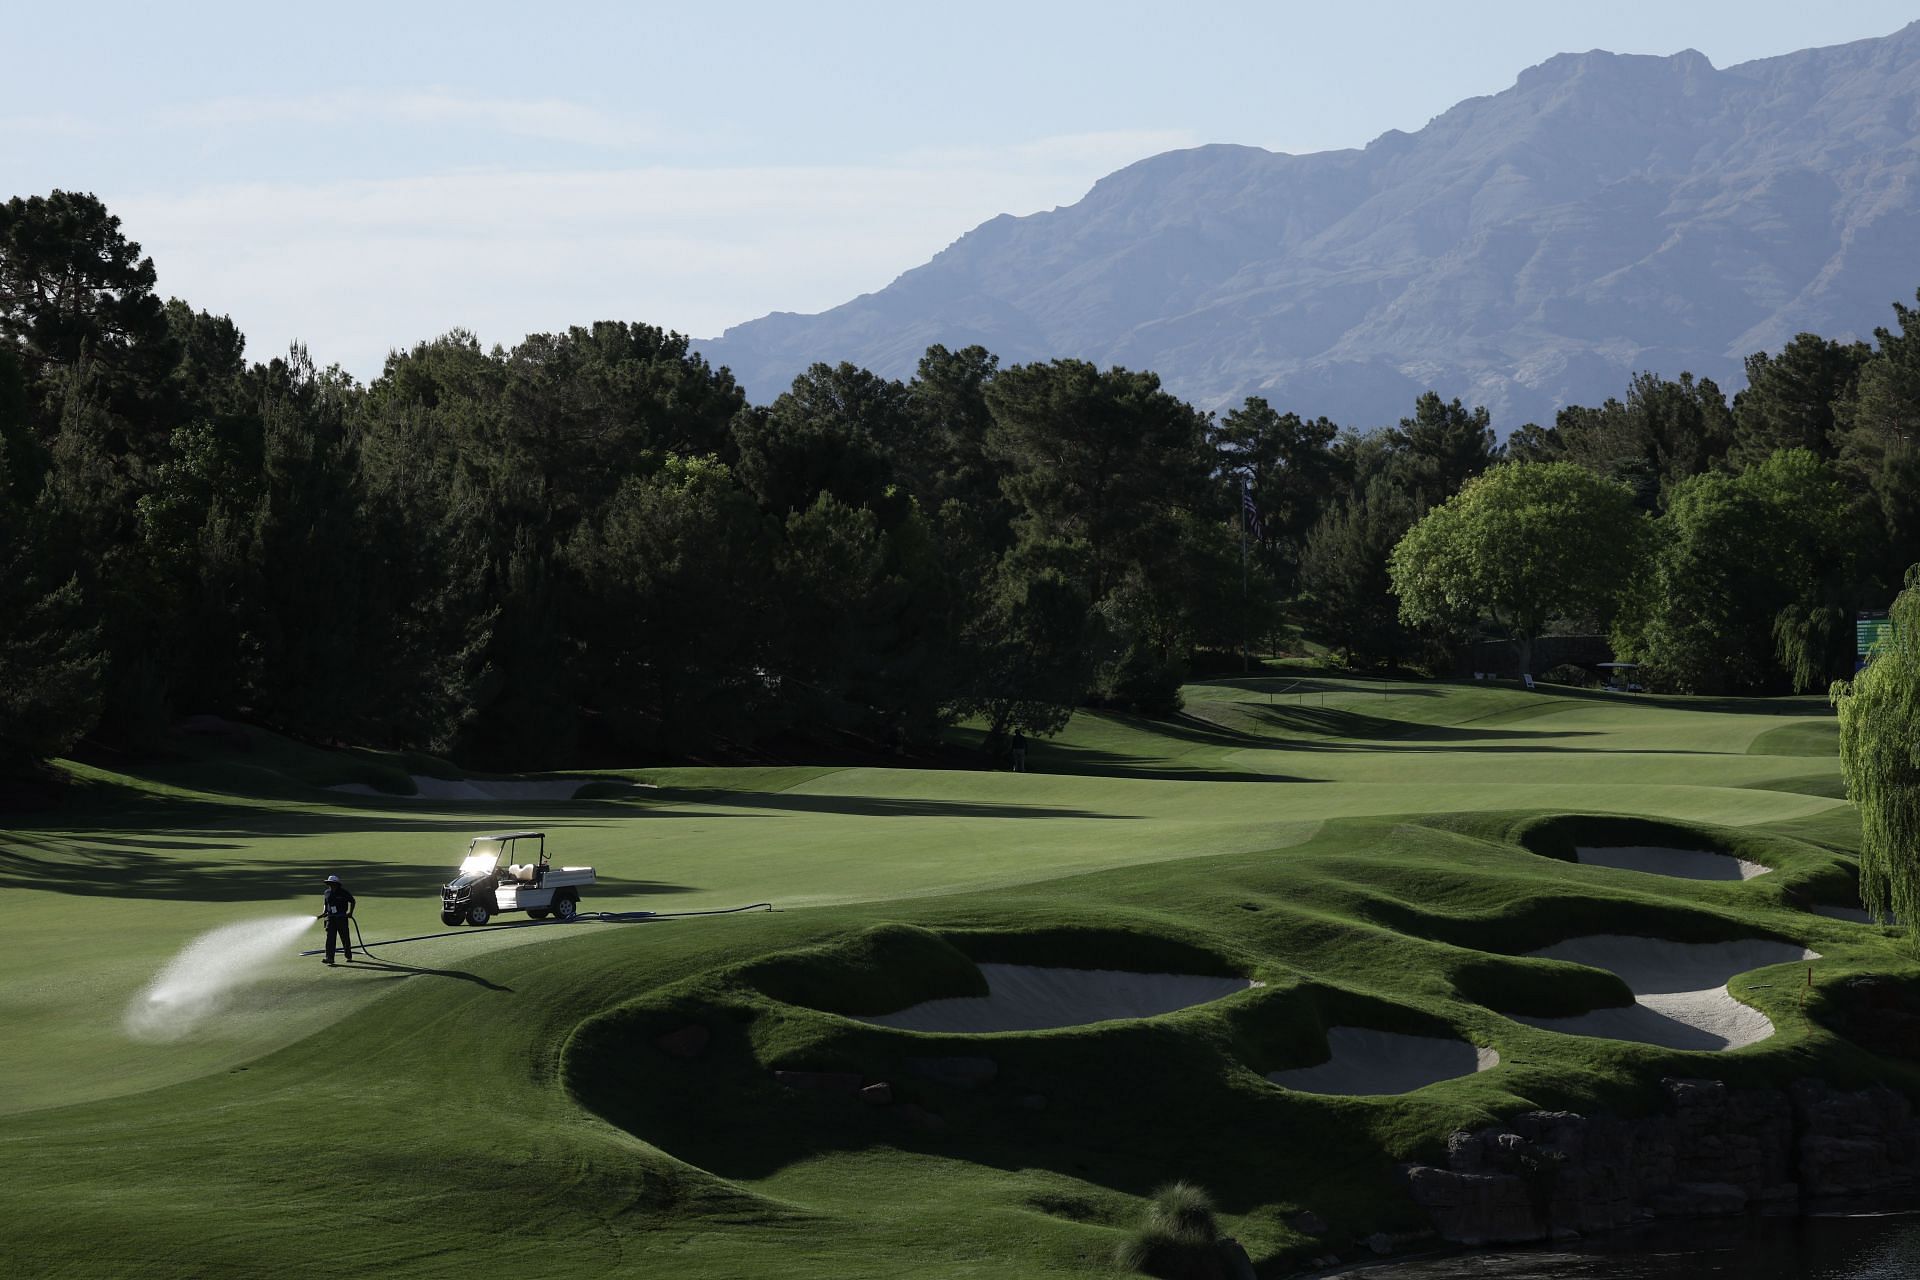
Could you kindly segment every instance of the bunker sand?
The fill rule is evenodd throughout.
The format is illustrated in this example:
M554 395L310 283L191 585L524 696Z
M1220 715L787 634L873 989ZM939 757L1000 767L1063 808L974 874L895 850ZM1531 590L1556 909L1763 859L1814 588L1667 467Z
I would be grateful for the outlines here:
M1751 879L1771 872L1771 867L1732 856L1709 851L1647 846L1611 846L1607 847L1580 847L1575 850L1576 860L1582 864L1704 881L1735 881Z
M1569 1034L1635 1041L1673 1049L1721 1051L1756 1043L1775 1033L1767 1015L1734 999L1725 985L1732 976L1769 965L1818 959L1818 954L1796 944L1760 939L1701 944L1614 935L1598 935L1565 941L1531 953L1530 957L1565 961L1612 971L1626 983L1636 998L1632 1007L1599 1009L1567 1018L1516 1017L1527 1025Z
M1356 1096L1404 1094L1444 1080L1470 1075L1499 1065L1498 1051L1456 1039L1416 1035L1353 1027L1333 1027L1326 1032L1331 1056L1321 1064L1267 1073L1267 1080L1294 1091L1333 1095Z
M950 1033L1024 1032L1069 1027L1117 1019L1152 1017L1220 999L1259 985L1248 979L981 963L979 967L989 986L988 996L938 999L860 1021L901 1030Z

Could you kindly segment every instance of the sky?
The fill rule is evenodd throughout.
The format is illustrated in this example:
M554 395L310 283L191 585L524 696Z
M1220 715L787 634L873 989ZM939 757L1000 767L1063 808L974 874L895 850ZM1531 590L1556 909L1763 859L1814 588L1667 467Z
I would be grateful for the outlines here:
M986 219L1073 204L1103 174L1167 149L1224 141L1298 153L1363 145L1387 129L1415 130L1459 100L1508 88L1521 70L1562 51L1704 52L1716 66L1890 33L1920 16L1920 3L1871 0L1609 0L1347 0L1343 3L1137 3L1133 0L946 3L425 3L56 5L0 0L0 198L59 189L94 191L155 260L162 293L236 320L258 360L303 340L317 361L372 378L389 351L462 327L489 345L604 318L644 321L702 338L771 311L815 312L884 286Z

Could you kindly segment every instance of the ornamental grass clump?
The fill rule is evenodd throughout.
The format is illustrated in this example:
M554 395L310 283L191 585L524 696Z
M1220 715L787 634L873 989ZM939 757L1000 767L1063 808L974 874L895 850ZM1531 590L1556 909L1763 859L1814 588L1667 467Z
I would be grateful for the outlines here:
M1143 1227L1116 1251L1116 1262L1122 1269L1166 1280L1227 1280L1230 1274L1222 1251L1213 1203L1206 1190L1180 1180L1162 1187L1153 1194Z

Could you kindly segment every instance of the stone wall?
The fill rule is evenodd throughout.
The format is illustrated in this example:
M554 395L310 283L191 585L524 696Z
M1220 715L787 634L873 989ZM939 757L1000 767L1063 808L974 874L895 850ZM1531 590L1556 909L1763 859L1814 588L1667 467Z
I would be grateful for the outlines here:
M1846 1093L1809 1079L1784 1090L1732 1090L1714 1080L1667 1079L1668 1106L1656 1115L1629 1119L1562 1112L1528 1112L1501 1126L1450 1135L1445 1168L1414 1164L1404 1169L1411 1196L1431 1215L1437 1232L1448 1241L1474 1245L1562 1239L1658 1218L1735 1214L1756 1206L1792 1206L1811 1199L1908 1191L1920 1185L1920 1124L1908 1099L1884 1086Z

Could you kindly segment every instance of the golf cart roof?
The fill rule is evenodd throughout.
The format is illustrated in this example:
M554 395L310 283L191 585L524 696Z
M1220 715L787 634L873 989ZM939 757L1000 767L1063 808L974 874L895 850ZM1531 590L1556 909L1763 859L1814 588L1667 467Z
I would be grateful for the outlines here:
M521 832L514 832L482 835L474 837L475 840L513 840L535 838L544 840L544 832L523 831Z

